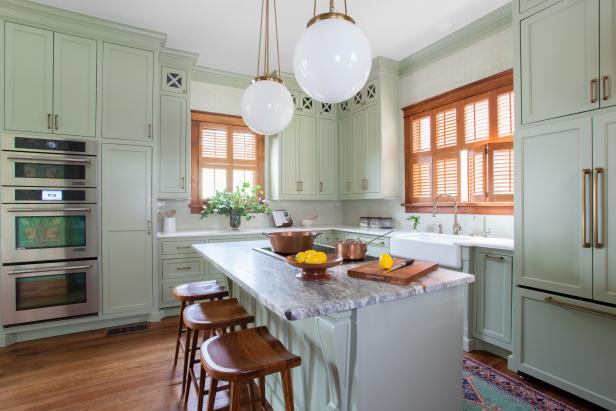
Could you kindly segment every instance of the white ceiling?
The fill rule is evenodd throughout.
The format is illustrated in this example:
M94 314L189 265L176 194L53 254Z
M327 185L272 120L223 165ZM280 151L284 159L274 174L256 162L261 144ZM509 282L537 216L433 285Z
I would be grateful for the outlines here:
M199 53L199 65L252 75L256 69L260 6L261 0L35 0L38 2L110 20L166 33L168 37L166 46ZM367 36L371 44L374 56L383 56L396 60L401 60L509 2L508 0L347 0L350 14ZM282 71L292 72L292 60L294 45L304 29L307 21L312 16L313 0L277 0ZM329 2L325 0L317 0L317 13L325 11ZM336 0L337 7L342 7L343 0Z

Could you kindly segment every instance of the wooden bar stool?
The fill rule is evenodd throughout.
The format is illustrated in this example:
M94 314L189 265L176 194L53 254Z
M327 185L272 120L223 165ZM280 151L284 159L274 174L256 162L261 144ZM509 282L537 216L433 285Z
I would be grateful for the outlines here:
M219 285L216 281L203 281L184 284L174 287L173 291L173 295L175 299L181 302L179 317L179 321L176 341L174 367L177 365L180 345L181 346L185 355L186 355L186 347L183 346L182 341L182 333L185 331L183 321L183 313L186 306L200 300L210 300L221 299L229 295L228 291L223 287Z
M202 410L203 400L205 393L205 373L211 378L207 406L207 411L213 411L219 381L228 381L230 385L230 398L229 411L240 411L240 391L242 384L248 383L251 392L254 378L258 379L259 391L258 398L254 399L251 394L250 401L241 405L258 403L258 410L262 411L266 403L265 396L265 376L281 372L286 411L294 411L291 372L291 368L301 366L301 358L289 352L282 343L271 335L265 326L224 334L211 338L204 343L201 348L201 363L202 369L199 386L198 410Z
M199 333L203 331L202 340L204 342L209 338L215 335L217 331L222 334L234 331L236 327L246 329L248 324L254 322L254 316L248 313L235 297L228 299L213 301L190 305L184 310L183 317L183 321L186 327L186 347L189 347L184 362L184 377L182 393L185 393L185 403L187 403L190 391L190 385L192 382L198 392L197 382L193 367L195 363L199 363L199 360L195 360L196 352L199 348L198 345ZM201 374L205 377L203 370Z

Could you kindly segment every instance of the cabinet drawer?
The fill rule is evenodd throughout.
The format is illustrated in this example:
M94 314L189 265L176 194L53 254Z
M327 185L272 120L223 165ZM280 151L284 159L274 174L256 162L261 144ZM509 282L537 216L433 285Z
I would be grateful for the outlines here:
M616 379L613 374L616 369L616 356L614 352L614 343L616 339L616 318L598 315L586 310L598 310L609 315L616 315L616 309L569 298L557 296L525 289L516 288L516 296L518 307L518 322L516 362L519 370L609 409L616 409ZM546 298L553 298L553 302L559 302L572 305L581 309L546 302Z
M202 240L175 240L171 241L162 241L162 253L163 257L182 256L182 257L189 256L198 256L198 253L192 248L192 244L202 244L205 242Z
M198 257L193 258L177 259L162 260L162 276L163 280L167 280L200 276L205 276L205 259Z

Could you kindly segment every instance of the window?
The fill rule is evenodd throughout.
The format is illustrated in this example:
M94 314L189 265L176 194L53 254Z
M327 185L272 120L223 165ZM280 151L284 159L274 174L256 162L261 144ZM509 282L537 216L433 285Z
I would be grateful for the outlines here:
M514 157L513 144L514 122L514 100L512 71L508 71L405 108L405 122L406 206L407 212L430 212L434 198L441 194L449 194L455 197L460 205L460 213L513 214L514 176Z
M240 117L213 114L193 111L192 116L192 185L191 208L194 213L201 212L203 201L211 197L218 191L233 191L238 186L246 182L263 187L264 169L264 137L255 133L248 128Z

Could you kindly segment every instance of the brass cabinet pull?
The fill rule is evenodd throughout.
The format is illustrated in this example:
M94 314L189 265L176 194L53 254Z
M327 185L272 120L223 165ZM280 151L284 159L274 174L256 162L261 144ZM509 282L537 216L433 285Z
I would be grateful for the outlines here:
M602 233L601 237L603 236L604 207L604 188L603 184L604 178L603 179L604 168L598 167L594 170L593 193L593 223L594 247L600 249L604 247L603 238L599 239L599 230L601 229ZM603 215L599 216L599 204ZM599 189L601 189L601 200L599 200ZM601 225L599 222L599 218L601 218ZM600 174L602 178L599 180Z
M597 102L597 95L596 91L598 83L598 80L596 79L592 79L590 82L590 102L594 104L595 103Z
M186 267L177 267L176 270L179 271L184 271L189 270L193 267L188 266Z
M52 114L50 113L48 113L47 118L47 127L48 129L52 129Z
M150 138L151 140L152 136L152 124L148 124L148 138Z
M320 182L319 185L319 192L322 193L323 191L323 182Z
M487 254L486 253L485 258L488 259L499 261L504 261L505 258L502 256L496 256Z
M603 99L604 101L609 99L610 98L609 89L609 77L610 76L606 75L602 77Z
M59 130L59 116L57 113L54 117L54 120L55 130Z
M349 192L351 188L350 185L350 181L347 181L347 189Z
M181 177L181 189L185 189L185 177Z
M192 247L190 246L176 246L176 250L190 249Z
M583 169L582 172L582 248L590 248L591 246L590 242L588 242L587 233L587 210L586 206L587 200L587 178L591 173L591 169Z
M147 235L150 236L151 234L151 222L149 219L147 222Z
M594 314L611 318L616 318L616 314L599 310L562 301L557 300L552 297L545 297L544 300L547 303L560 306L571 309L575 310Z

